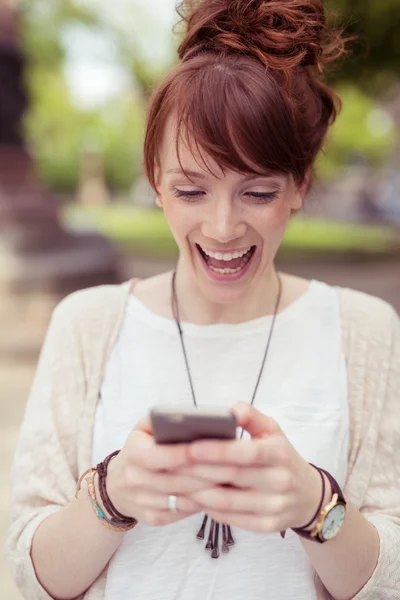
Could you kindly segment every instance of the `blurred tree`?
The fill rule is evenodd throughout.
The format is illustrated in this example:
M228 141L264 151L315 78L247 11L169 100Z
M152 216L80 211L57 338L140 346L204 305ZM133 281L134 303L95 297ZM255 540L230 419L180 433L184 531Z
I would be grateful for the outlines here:
M29 219L33 219L33 223L47 219L51 221L55 219L55 208L45 200L44 196L39 191L31 158L26 150L22 129L22 117L28 106L28 98L23 84L24 58L17 44L19 29L19 19L10 0L0 0L0 153L1 157L0 166L0 181L2 196L0 218L2 226L9 225L14 222L25 222ZM36 199L32 203L33 193L36 192Z
M146 97L152 84L159 74L157 66L144 59L140 52L131 28L114 23L109 19L106 23L102 11L93 9L71 0L56 0L46 3L41 0L21 0L21 5L25 15L24 44L30 62L40 68L57 68L62 64L64 53L62 42L62 32L66 25L76 23L83 23L101 30L113 31L120 49L121 59L131 68L137 82L142 88ZM400 74L400 0L325 0L326 6L346 28L347 32L359 36L359 41L353 44L353 51L333 77L361 83L369 88L391 80ZM141 22L145 21L143 10L138 5L135 9L135 21L139 10ZM154 34L154 29L149 26L149 36ZM150 24L152 15L147 13Z
M53 0L49 3L42 0L20 0L19 9L24 22L21 41L30 64L41 69L57 69L61 67L65 56L65 52L62 42L62 32L66 25L81 24L102 27L103 23L97 13L71 0Z
M91 10L71 0L60 0L43 5L42 0L23 0L23 45L27 59L26 80L32 105L25 119L25 128L41 177L50 188L57 191L73 193L77 186L80 174L80 166L83 148L88 138L95 140L104 156L106 181L111 189L117 191L128 191L141 170L141 145L143 132L144 110L150 88L154 80L150 63L143 60L134 40L123 27L104 22L101 11ZM136 93L116 100L99 108L85 109L73 103L64 70L65 57L64 32L74 26L83 25L100 36L112 37L120 63L132 77Z
M361 160L370 167L376 168L384 164L390 159L396 144L395 125L389 115L377 104L375 100L363 92L358 86L346 84L338 87L338 91L343 101L343 107L340 117L329 132L325 148L326 152L321 153L317 162L319 176L323 180L335 179L340 169L347 165Z
M90 110L83 110L72 103L67 85L63 73L40 72L32 80L31 90L35 101L25 120L25 126L40 174L49 187L60 192L73 194L76 189L79 177L82 152L87 140L94 140L104 158L106 181L112 191L125 192L131 188L132 183L141 171L144 110L140 102L135 102L130 93L125 97L115 99L98 108Z
M82 144L87 136L96 138L104 154L107 184L113 189L126 191L141 169L141 139L144 109L153 86L173 59L173 44L164 52L164 56L152 59L143 51L147 48L154 50L150 40L158 42L162 28L156 14L152 14L144 4L127 0L115 0L115 7L94 1L70 0L21 0L24 21L23 44L28 60L26 77L31 103L26 121L26 130L42 178L52 189L71 192L77 185ZM349 34L356 33L361 37L357 43L352 44L353 50L331 76L335 85L342 83L362 86L367 96L388 89L400 70L400 35L399 30L400 0L334 0L325 0L328 9L338 14L338 20L346 26ZM82 23L93 31L113 38L119 63L132 77L132 86L136 93L102 108L89 111L75 106L71 99L63 68L65 56L63 32L67 28ZM373 155L376 137L368 132L361 119L357 119L351 129L357 144ZM332 167L344 158L342 150L347 144L346 131L339 127L329 150ZM352 103L355 115L358 104L357 96L351 93L346 103Z
M379 94L383 88L387 89L400 74L400 0L329 0L325 0L325 4L328 10L336 15L337 20L345 26L348 34L358 36L358 41L351 44L353 50L333 75L334 79L346 80L353 84L357 83L365 89Z
M22 146L22 133L19 128L21 116L27 106L27 98L22 85L22 79L23 63L21 55L15 47L13 41L18 34L17 29L17 21L13 18L10 9L10 3L3 1L0 5L0 41L1 47L0 62L0 68L1 82L4 87L4 91L0 96L0 143Z
M19 14L13 0L0 0L0 218L0 285L7 290L24 289L42 290L46 287L68 291L89 282L114 281L116 277L116 266L115 257L108 243L97 235L80 236L65 231L60 223L55 198L44 189L39 180L30 154L26 147L21 127L23 116L28 104L28 99L23 82L24 58L19 45Z

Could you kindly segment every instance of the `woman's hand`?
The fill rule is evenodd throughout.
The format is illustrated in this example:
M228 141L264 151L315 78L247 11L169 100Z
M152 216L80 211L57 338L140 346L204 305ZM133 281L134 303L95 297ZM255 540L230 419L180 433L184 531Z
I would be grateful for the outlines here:
M192 464L189 453L189 444L183 444L163 446L157 445L153 437L149 419L144 419L139 423L131 434L125 446L117 457L110 462L107 477L107 489L110 499L118 511L125 515L151 526L157 526L166 525L188 517L201 511L201 507L191 495L215 485L206 480L179 471ZM177 497L177 512L171 512L168 507L168 498L171 494Z
M276 422L248 405L241 404L233 408L239 425L251 434L252 440L232 441L205 441L192 443L188 450L192 465L178 470L181 474L207 480L214 483L214 487L195 490L190 495L191 499L213 518L218 521L247 530L266 533L277 532L291 528L302 527L312 519L321 498L322 486L320 474L301 457L290 443Z

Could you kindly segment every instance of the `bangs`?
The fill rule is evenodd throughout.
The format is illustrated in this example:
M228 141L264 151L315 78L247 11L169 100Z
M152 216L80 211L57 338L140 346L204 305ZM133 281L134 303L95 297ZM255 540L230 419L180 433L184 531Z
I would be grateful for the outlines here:
M180 155L181 143L188 148L197 164L216 177L220 175L214 172L210 165L210 159L216 163L223 175L229 170L244 174L266 176L272 173L289 174L293 167L293 148L289 148L281 133L287 128L290 115L282 115L282 100L274 80L266 77L265 70L260 66L260 76L246 70L247 81L238 73L214 63L194 77L184 92L176 95L179 99L175 112L177 119L176 151L181 169L184 173ZM255 86L262 89L262 96L250 92ZM279 106L280 110L273 109Z
M222 56L207 53L179 65L173 69L155 93L149 107L144 153L146 173L153 189L157 191L157 183L155 179L155 167L161 165L160 150L169 118L175 118L176 152L182 172L184 171L180 154L183 145L190 151L198 165L217 177L229 170L251 175L291 174L298 183L303 181L320 148L328 125L323 112L307 94L309 85L307 72L292 78L297 82L291 93L293 97L289 99L288 90L283 89L278 74L270 72L257 60L248 57L227 54Z

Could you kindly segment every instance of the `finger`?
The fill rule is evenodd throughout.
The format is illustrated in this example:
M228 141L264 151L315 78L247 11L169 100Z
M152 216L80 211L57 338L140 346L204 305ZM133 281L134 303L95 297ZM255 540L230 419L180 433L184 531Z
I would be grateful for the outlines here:
M285 503L284 496L272 495L268 496L264 493L257 492L246 490L238 490L234 488L215 487L207 490L202 490L191 495L191 498L208 512L212 510L218 511L224 513L246 513L264 515L276 515L283 511Z
M213 484L234 486L238 488L263 490L272 493L286 493L290 490L292 483L292 479L287 469L271 467L270 468L260 467L248 467L225 465L205 465L200 464L182 468L179 472L184 475L192 477L197 481L207 480L208 484L199 487L199 489L208 489Z
M223 465L227 464L238 465L248 465L254 463L258 457L259 453L256 441L246 440L238 441L203 441L193 442L189 450L189 454L194 463L210 464Z
M245 403L240 403L235 405L232 410L236 417L238 425L238 427L242 428L250 434L254 438L262 438L281 433L281 430L277 422L272 418L262 413L253 407Z
M150 417L146 416L141 419L136 425L134 429L134 431L140 431L150 435L154 435L153 434Z
M163 494L186 495L211 487L213 482L196 476L186 475L180 471L169 473L157 473L140 469L140 472L136 473L133 478L135 481L135 486L150 491Z
M183 496L178 496L176 500L176 511L169 510L168 501L168 495L164 495L147 492L140 492L135 497L135 504L142 510L146 510L167 511L174 515L180 513L186 514L187 515L201 512L202 508L194 499Z
M222 465L200 464L197 464L179 469L179 473L182 475L195 478L197 480L208 482L208 487L213 484L224 485L233 485L238 487L242 487L239 485L240 471L244 468L233 465Z
M190 460L188 452L189 444L160 445L156 444L153 437L143 432L139 431L133 434L130 439L131 446L130 449L131 463L145 469L153 471L173 470L190 464Z
M286 438L278 436L272 437L274 438L231 441L201 441L192 443L188 450L191 460L195 463L227 465L226 464L243 466L250 465L268 465L273 466L281 457L289 451L285 449L287 442Z

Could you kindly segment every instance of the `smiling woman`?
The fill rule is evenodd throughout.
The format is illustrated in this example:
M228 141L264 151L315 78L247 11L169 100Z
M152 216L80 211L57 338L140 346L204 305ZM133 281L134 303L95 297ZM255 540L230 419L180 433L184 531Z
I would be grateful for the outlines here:
M265 314L266 285L275 290L273 263L292 214L299 211L311 182L314 162L321 148L329 126L335 120L340 103L338 96L317 76L326 64L340 57L345 51L345 42L339 32L327 28L323 11L316 1L308 6L295 1L286 11L283 5L266 2L223 2L200 3L196 9L188 1L181 4L180 13L189 30L178 51L181 61L155 92L150 105L145 143L145 165L149 180L157 194L179 247L181 255L178 282L184 278L183 271L191 264L199 291L216 305L226 304L225 319L237 320L228 307L244 298L257 298L247 316L240 310L242 319ZM246 260L229 264L214 263L204 257L211 253L229 254L246 251ZM196 319L194 310L187 318Z
M344 39L327 25L322 0L195 0L180 5L187 33L179 49L180 62L155 92L150 105L144 151L148 177L180 252L175 270L147 280L83 291L65 300L57 309L49 331L25 417L13 472L13 514L7 546L17 581L26 598L83 598L90 600L170 599L291 600L394 600L400 597L400 465L399 454L400 320L392 308L377 299L277 272L275 259L291 217L301 209L311 181L314 163L340 102L323 81L324 66L344 53ZM189 414L196 432L199 407L210 419L221 413L241 429L238 438L188 441L180 415ZM158 445L148 416L158 404L158 415L173 415L174 445ZM199 437L215 436L215 421Z
M249 166L242 165L243 170L217 163L218 157L207 154L188 132L189 124L179 133L179 119L175 109L166 120L157 149L154 166L154 175L148 173L151 181L153 177L158 198L157 202L163 209L180 251L180 258L177 278L179 286L192 275L196 279L188 294L196 293L197 303L206 298L208 305L205 312L194 307L192 298L185 310L186 318L198 323L219 321L236 322L265 315L265 305L272 307L274 301L270 291L278 289L273 263L292 214L300 210L310 177L307 171L301 175L301 181L297 182L293 173L274 170L266 163L251 171ZM145 156L152 146L149 134L145 146ZM148 131L152 130L152 108L150 110ZM206 123L204 129L214 133L213 126ZM245 299L247 308L238 305ZM300 284L297 293L304 291ZM194 310L188 314L190 304Z

